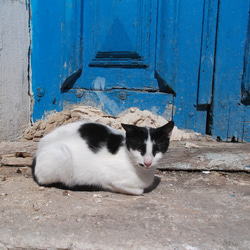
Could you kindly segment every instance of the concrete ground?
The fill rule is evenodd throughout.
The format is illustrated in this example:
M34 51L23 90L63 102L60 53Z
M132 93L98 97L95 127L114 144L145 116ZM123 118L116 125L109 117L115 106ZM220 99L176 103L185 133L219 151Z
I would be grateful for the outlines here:
M3 161L0 170L0 249L47 249L51 250L62 249L177 249L195 250L200 249L250 249L250 186L249 159L250 149L249 144L218 144L214 142L173 142L160 168L165 169L169 166L172 170L165 170L157 171L156 180L157 186L152 191L141 196L132 196L107 192L76 192L57 189L40 187L33 181L29 167L4 166ZM8 149L7 144L0 151L7 153ZM232 173L233 168L238 171Z

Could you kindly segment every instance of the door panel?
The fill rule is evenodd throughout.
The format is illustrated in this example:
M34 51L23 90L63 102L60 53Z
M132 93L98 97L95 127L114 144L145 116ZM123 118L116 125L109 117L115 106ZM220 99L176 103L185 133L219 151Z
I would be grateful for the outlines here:
M61 42L61 34L62 22L61 17L64 16L64 7L61 3L62 1L56 3L49 0L45 0L43 1L31 1L31 38L30 61L31 65L30 73L33 96L33 120L35 121L47 115L50 111L57 110L62 110L63 106L60 93L59 85L61 80L64 76L62 73L63 65L62 61L63 55L60 48ZM55 12L57 17L61 18L55 18ZM68 53L70 54L71 49Z
M54 5L52 4L51 8L55 10L55 8L60 6L62 10L55 19L60 20L61 24L60 31L55 26L53 31L57 36L61 38L60 43L58 43L58 47L57 51L60 51L61 56L60 73L60 78L64 80L61 83L61 91L62 93L66 92L73 87L77 80L81 76L82 72L82 21L82 13L83 5L82 1L69 0L65 0L63 4L62 3ZM51 41L52 45L55 41ZM51 17L53 19L53 13ZM41 14L43 13L41 10ZM42 14L40 18L42 18Z
M82 75L72 88L79 89L79 88L95 90L128 89L139 90L158 91L159 89L157 82L154 77L155 51L155 44L157 9L157 1L144 1L140 0L136 1L117 1L109 0L105 1L97 0L92 1L82 1L81 7L76 1L70 5L65 5L67 9L66 13L72 13L73 5L75 10L75 16L82 17L80 27L73 24L76 28L75 35L78 31L81 36L72 36L79 40L70 43L73 48L81 47L79 65L76 69L82 68ZM100 86L94 84L98 77L105 78L105 85ZM70 63L64 63L67 72L71 64L72 58L66 52L65 59L70 58ZM68 51L68 44L64 43L65 47L63 51ZM68 25L68 27L72 26L72 17ZM66 90L64 84L62 89ZM68 28L65 33L68 35ZM79 8L81 12L79 16Z
M242 79L244 71L244 58L246 45L247 31L249 16L249 9L250 5L248 0L241 0L237 1L231 0L221 0L219 5L218 28L217 32L216 53L214 79L213 102L212 108L213 114L212 134L216 137L218 136L220 139L229 141L233 140L240 141L244 138L243 130L244 124L244 120L249 122L249 110L242 101Z

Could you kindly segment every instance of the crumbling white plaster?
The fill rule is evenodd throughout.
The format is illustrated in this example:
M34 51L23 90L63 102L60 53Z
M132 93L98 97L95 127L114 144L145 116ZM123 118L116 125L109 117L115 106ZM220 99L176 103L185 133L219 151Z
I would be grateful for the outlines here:
M1 22L0 29L0 140L15 140L21 135L24 128L29 124L30 116L30 110L28 74L28 56L30 40L29 33L29 17L28 0L0 0L0 18Z

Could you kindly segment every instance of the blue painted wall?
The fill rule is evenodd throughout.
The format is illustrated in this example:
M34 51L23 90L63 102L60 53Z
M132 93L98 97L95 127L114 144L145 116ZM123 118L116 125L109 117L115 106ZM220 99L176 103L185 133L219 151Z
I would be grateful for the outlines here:
M31 0L31 28L32 36L31 65L32 73L31 78L34 101L33 117L34 121L43 117L52 110L60 111L72 103L95 106L112 115L116 115L128 108L134 106L162 115L168 119L174 119L178 128L191 129L204 134L209 133L223 140L250 140L249 88L249 12L250 0L188 0L150 0L110 1L93 0L39 1Z

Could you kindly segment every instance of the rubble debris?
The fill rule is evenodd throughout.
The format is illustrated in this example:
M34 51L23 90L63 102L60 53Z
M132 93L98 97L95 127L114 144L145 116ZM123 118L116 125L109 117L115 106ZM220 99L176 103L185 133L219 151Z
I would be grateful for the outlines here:
M57 127L76 121L83 120L87 120L95 122L99 122L104 124L109 125L115 129L122 130L121 123L133 124L139 126L147 126L155 128L156 127L162 126L168 122L166 119L161 116L154 115L153 113L147 110L142 111L137 108L133 107L128 109L120 114L116 117L105 114L104 112L96 108L88 106L79 106L72 109L71 111L67 110L49 115L45 120L39 120L30 127L24 131L23 139L28 140L38 141L44 136L49 133ZM175 125L174 131L173 129L171 140L199 140L203 137L200 133L196 133L192 131L179 130Z

